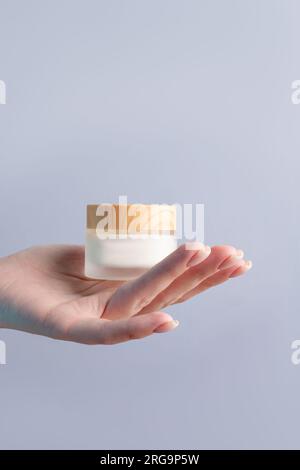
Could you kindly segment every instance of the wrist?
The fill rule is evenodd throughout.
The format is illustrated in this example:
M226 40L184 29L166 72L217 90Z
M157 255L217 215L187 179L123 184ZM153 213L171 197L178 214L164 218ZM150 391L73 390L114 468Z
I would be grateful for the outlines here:
M14 264L12 256L9 256L0 258L0 328L8 328L12 327L11 322L12 324L13 314L12 315L13 308L13 299L11 293L11 286L13 283L13 264Z

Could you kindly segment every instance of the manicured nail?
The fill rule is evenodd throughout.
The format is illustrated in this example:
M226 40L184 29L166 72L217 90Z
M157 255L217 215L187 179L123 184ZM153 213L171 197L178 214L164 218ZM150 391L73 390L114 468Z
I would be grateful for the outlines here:
M202 250L204 249L204 247L203 243L196 241L192 242L188 242L184 244L185 250L189 250L193 251Z
M153 333L162 333L166 332L171 331L178 327L179 323L179 321L177 320L173 320L168 322L167 322L161 325L153 331L155 332Z
M251 260L249 260L245 262L245 266L247 270L250 270L252 268L252 264L253 265Z
M241 258L245 257L244 256L244 252L242 251L244 250L238 249L236 251L236 257Z
M210 247L206 246L203 245L203 249L202 249L191 258L187 264L187 267L192 267L200 263L206 259L209 255L211 251Z

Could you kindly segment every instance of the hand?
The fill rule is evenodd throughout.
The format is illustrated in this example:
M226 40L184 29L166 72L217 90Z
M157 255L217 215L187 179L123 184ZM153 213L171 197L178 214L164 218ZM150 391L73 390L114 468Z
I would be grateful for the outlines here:
M54 338L88 344L112 344L145 337L155 332L166 332L175 328L178 324L170 315L160 311L169 305L182 302L214 286L246 272L251 266L251 262L244 262L242 251L230 246L216 246L211 249L199 243L183 244L162 261L137 279L129 281L118 281L92 280L84 276L84 247L59 245L31 248L4 258L0 259L0 327L21 330Z

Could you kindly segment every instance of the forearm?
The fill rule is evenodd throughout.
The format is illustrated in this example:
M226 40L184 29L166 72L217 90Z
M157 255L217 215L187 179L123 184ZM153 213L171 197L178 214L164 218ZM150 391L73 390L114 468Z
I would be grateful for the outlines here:
M5 286L7 277L7 258L2 257L4 258L0 258L0 328L7 328L9 323L9 309L7 296L6 292L7 290Z
M17 305L15 301L12 288L14 283L14 260L13 256L9 256L0 258L0 328L15 328L17 321Z

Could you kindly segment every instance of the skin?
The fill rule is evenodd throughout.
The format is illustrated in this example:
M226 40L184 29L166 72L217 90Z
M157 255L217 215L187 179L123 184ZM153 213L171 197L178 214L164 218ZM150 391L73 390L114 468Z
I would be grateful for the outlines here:
M43 246L34 247L0 259L0 328L16 329L57 339L87 344L113 344L142 338L152 334L171 331L178 326L178 322L161 310L170 305L183 302L206 290L243 274L251 268L251 262L243 260L243 252L231 246L217 246L210 248L198 243L182 245L162 261L137 279L125 281L92 280L84 276L84 247L63 245Z

